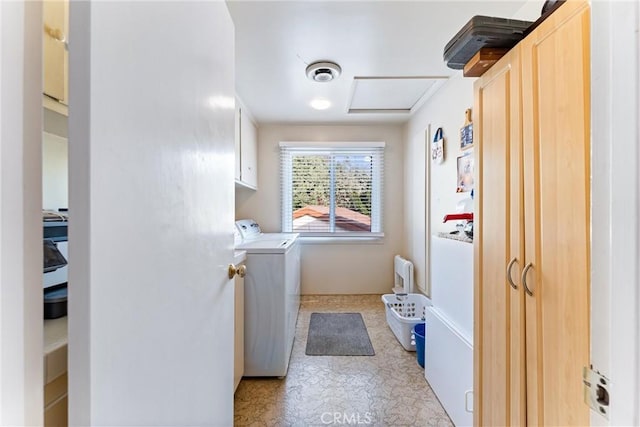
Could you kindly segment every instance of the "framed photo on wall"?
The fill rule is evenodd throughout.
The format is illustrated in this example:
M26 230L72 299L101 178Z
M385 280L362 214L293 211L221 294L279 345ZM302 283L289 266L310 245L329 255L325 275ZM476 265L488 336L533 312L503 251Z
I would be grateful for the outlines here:
M468 153L464 155L457 158L457 188L456 192L459 193L468 192L472 190L474 185L474 157L472 153Z
M472 122L471 109L467 109L465 112L465 122L464 126L460 130L460 150L466 150L473 147L473 126Z

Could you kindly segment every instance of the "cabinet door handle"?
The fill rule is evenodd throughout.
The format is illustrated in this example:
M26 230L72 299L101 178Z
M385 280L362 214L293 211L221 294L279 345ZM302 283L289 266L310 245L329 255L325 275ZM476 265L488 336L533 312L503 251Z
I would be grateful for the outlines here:
M523 270L521 278L521 281L524 287L526 292L529 296L533 296L533 293L527 284L526 280L529 269L533 267L533 263L528 263Z
M473 412L473 403L472 404L470 409L469 407L469 396L471 396L471 398L473 398L473 390L467 390L465 393L465 411L471 413ZM471 399L472 402L474 401Z
M515 256L509 263L507 267L506 273L507 279L511 287L515 290L519 289L512 279L511 270L517 259Z

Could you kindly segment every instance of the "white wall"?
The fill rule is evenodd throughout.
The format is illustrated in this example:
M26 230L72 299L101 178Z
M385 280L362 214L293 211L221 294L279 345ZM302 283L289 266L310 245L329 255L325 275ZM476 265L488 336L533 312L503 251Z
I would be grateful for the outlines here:
M428 239L424 239L427 234L427 220L428 208L425 188L427 184L426 179L428 171L425 167L429 161L429 154L428 147L430 135L430 129L428 125L422 129L409 130L410 121L403 129L403 138L405 142L404 177L405 195L404 218L405 252L414 264L414 277L416 292L429 293L425 287L425 264Z
M459 131L464 123L464 111L473 105L473 79L464 79L460 76L455 76L445 83L435 95L421 108L413 116L404 129L406 149L405 156L405 178L406 194L412 197L405 197L405 232L407 236L407 255L414 261L416 285L424 292L430 294L426 261L428 257L427 236L439 231L450 231L455 229L453 222L443 224L442 219L445 214L455 212L457 203L463 199L469 197L469 193L456 193L457 169L457 158L462 153L459 147ZM430 147L433 136L439 126L443 128L445 140L444 148L445 159L443 164L432 164L430 158ZM425 208L425 196L430 190L430 198L426 201L429 207ZM428 177L425 185L425 172ZM420 232L412 233L413 228Z
M405 184L406 188L405 213L406 253L415 264L416 285L429 296L428 269L429 250L426 237L439 231L451 231L455 229L455 222L442 223L445 214L456 212L456 205L462 200L469 197L469 193L456 193L457 169L457 157L463 154L459 147L459 132L464 123L464 111L473 106L473 78L463 78L461 72L454 72L452 78L441 87L411 118L404 128L405 154ZM443 128L445 139L445 161L441 164L432 164L429 158L425 159L425 148L429 150L433 135L439 126ZM538 18L544 1L540 0L530 0L511 18L534 21ZM425 193L430 195L425 204ZM411 230L422 230L418 233L412 233ZM452 29L453 34L458 29ZM425 172L427 177L425 185Z
M424 176L425 164L424 149L429 150L433 135L439 127L443 128L445 140L445 158L442 164L430 163L428 168L430 181L430 222L431 234L440 231L450 231L455 229L453 223L442 223L445 214L455 212L456 206L460 200L469 197L469 193L456 193L457 183L457 158L463 154L460 148L459 132L465 121L464 111L473 105L473 79L466 79L458 75L451 78L429 101L425 106L415 113L406 127L407 141L407 154L410 150L416 153L415 157L407 158L407 179L422 187L416 188L416 192L424 192L424 180L414 178ZM428 140L425 139L425 132L429 126L431 131ZM413 208L419 209L420 205Z
M69 141L70 200L69 251L73 261L69 271L69 425L147 426L174 425L228 426L233 424L233 284L227 277L228 264L233 261L233 216L234 110L211 102L215 98L234 99L234 29L225 2L71 2Z
M68 207L68 139L44 132L42 154L43 158L42 179L43 192L42 205L44 209L55 210Z
M42 292L42 189L41 185L42 115L42 66L41 59L42 23L41 4L37 2L1 2L0 3L0 112L0 384L0 426L43 425L43 315Z
M404 245L403 213L404 209L403 168L404 153L401 126L395 125L380 126L372 125L331 126L261 125L258 132L258 191L240 189L236 190L236 218L254 218L266 232L281 232L279 141L386 141L385 156L384 208L384 239L382 243L305 244L302 248L301 280L302 294L365 294L388 293L393 286L393 256L401 253Z

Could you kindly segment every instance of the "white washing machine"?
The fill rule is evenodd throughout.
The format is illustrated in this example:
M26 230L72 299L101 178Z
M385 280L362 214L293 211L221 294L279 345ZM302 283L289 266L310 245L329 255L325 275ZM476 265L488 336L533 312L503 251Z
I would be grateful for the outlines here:
M297 233L262 233L257 223L252 220L241 220L236 222L237 231L235 249L247 251L246 263L247 273L244 280L245 288L245 353L244 376L267 376L284 377L287 372L295 334L295 329L300 303L300 251Z

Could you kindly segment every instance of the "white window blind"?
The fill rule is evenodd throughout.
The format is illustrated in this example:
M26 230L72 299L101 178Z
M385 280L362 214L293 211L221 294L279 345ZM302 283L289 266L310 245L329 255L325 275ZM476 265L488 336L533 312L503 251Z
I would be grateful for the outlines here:
M382 205L384 166L384 143L301 143L281 142L280 146L281 152L281 188L282 228L283 232L297 232L309 236L355 237L382 237Z

